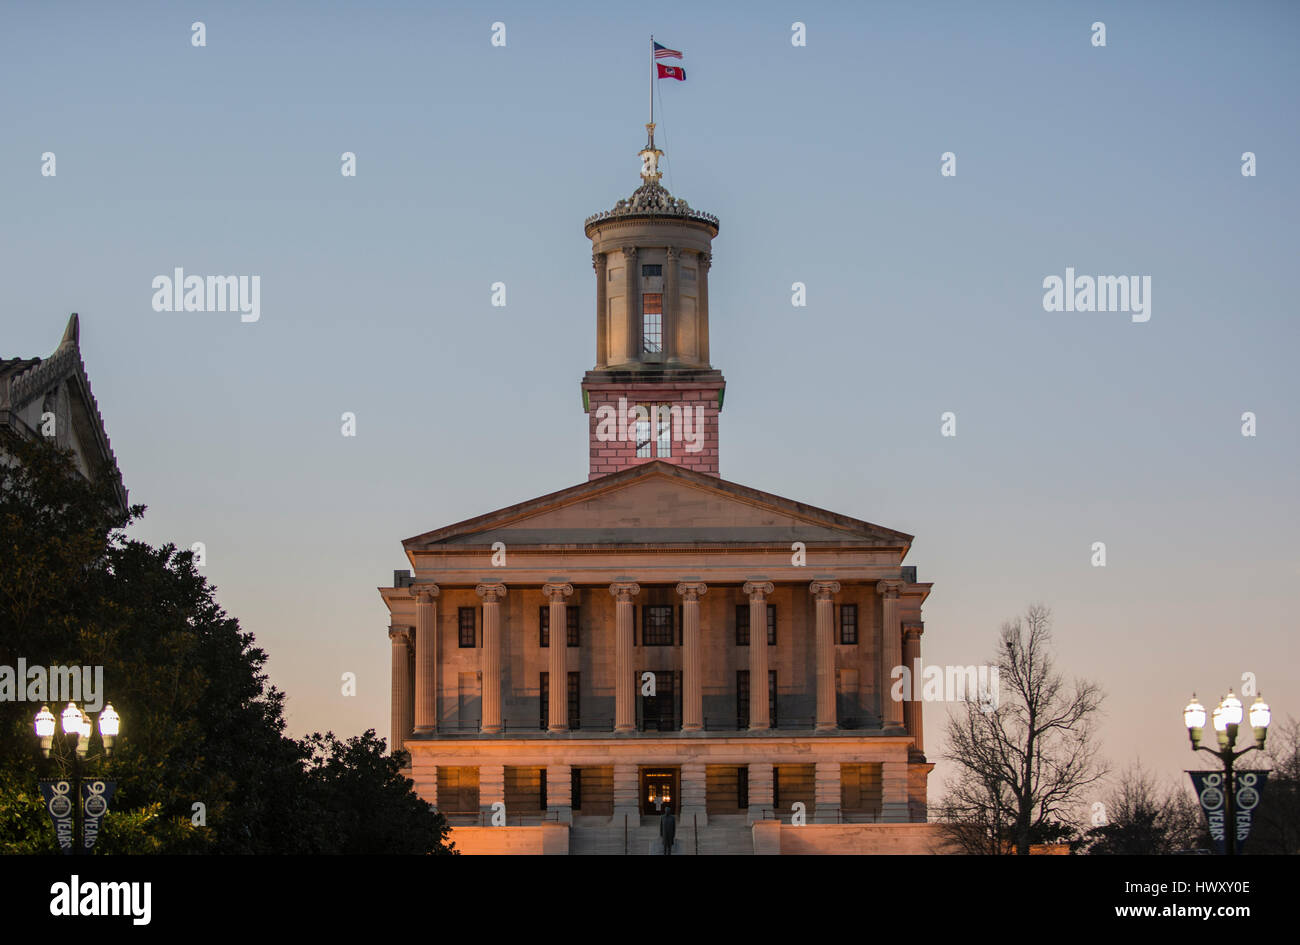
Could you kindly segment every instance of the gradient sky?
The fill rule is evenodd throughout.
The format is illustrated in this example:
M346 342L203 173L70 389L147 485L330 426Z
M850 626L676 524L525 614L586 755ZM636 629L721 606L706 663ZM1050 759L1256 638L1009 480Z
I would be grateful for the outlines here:
M999 625L1035 600L1053 607L1059 665L1105 687L1104 753L1117 768L1136 760L1170 780L1191 765L1180 710L1194 689L1208 705L1252 671L1278 716L1300 715L1295 616L1299 608L1296 272L1300 12L1291 4L655 3L653 14L603 3L498 3L488 9L414 3L7 4L0 33L0 202L0 356L48 355L77 310L88 372L132 499L150 507L135 535L153 543L204 541L220 600L265 647L294 732L388 730L388 617L375 589L405 565L400 539L585 480L587 423L577 384L593 361L593 275L581 222L634 190L646 118L648 33L686 54L687 83L662 82L661 133L669 189L722 220L711 275L712 358L729 382L720 434L723 477L916 535L909 561L935 588L925 608L927 663L977 663L992 657ZM1135 325L1125 313L1045 313L1041 280L1070 266L1082 273L1151 276L1152 319ZM263 315L153 312L150 280L174 269L261 276ZM927 705L925 722L940 795L945 706ZM957 412L958 436L940 437L940 413ZM1108 567L1091 567L1091 542L1107 542ZM1242 151L1257 153L1258 177L1240 175ZM190 46L192 21L206 22L207 48ZM356 152L358 176L340 176L341 152ZM57 178L40 176L43 151L57 153ZM790 306L793 281L807 283L807 308ZM939 175L942 152L957 153L957 177ZM340 436L342 412L357 413L358 436ZM1242 412L1258 415L1258 437L1240 435ZM493 21L507 24L507 47L489 45ZM340 695L341 673L357 673L357 697ZM494 281L507 283L507 307L489 305ZM793 21L807 24L807 47L790 45ZM1107 47L1089 42L1095 20L1106 22Z

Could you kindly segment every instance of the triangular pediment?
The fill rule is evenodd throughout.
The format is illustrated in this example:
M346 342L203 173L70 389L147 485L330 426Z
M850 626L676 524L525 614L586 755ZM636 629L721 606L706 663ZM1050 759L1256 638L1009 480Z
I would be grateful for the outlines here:
M406 540L404 545L410 552L457 545L488 545L501 540L511 547L538 545L720 544L835 543L907 548L913 536L669 464L654 461Z

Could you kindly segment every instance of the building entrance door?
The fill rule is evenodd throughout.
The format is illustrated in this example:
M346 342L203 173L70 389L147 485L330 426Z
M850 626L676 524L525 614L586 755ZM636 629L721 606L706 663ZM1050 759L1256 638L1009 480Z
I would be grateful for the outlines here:
M676 815L679 811L679 768L641 768L641 813L648 815L653 814L661 814L670 809Z

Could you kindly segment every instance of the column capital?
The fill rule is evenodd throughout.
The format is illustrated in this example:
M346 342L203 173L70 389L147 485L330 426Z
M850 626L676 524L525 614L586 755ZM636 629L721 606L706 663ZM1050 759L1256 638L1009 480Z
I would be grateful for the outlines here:
M814 580L809 585L810 591L816 600L830 600L836 594L840 592L841 586L839 582L833 581Z
M408 627L390 627L387 634L394 645L401 643L409 648L411 641L411 629Z
M548 601L553 603L562 602L573 593L574 589L572 584L566 583L549 583L543 585L542 592Z
M504 599L507 591L506 586L502 583L496 583L492 584L480 584L476 586L476 591L477 595L483 598L486 603L497 603Z
M593 269L598 271L606 267L607 263L607 254L602 252L592 252L592 261Z
M905 640L920 639L924 631L924 626L923 622L917 621L910 621L903 624L903 635Z
M680 252L680 248L670 245L666 247L666 255L669 260L674 260L679 258Z
M637 256L638 252L638 248L634 246L625 246L621 248L622 253L627 260L634 260Z
M684 582L676 584L676 593L680 595L688 602L697 601L707 593L707 584L700 582Z
M900 580L879 580L876 585L877 593L888 599L896 599L899 595L900 591L904 585L904 582Z
M743 586L743 592L749 599L751 603L761 603L765 601L767 595L771 594L774 590L774 585L770 582L746 582Z
M638 595L640 590L639 585L633 582L617 582L610 585L609 591L619 602L631 602L632 598Z
M440 589L436 584L428 583L411 585L407 588L411 597L415 598L417 602L428 603L440 595Z
M699 255L701 267L706 271L711 268L712 258L711 252L700 252Z

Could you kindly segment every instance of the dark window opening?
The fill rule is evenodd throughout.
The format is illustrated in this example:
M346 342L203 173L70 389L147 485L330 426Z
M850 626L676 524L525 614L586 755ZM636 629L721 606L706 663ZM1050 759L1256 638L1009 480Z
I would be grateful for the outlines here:
M673 607L669 605L643 605L642 642L643 646L673 646L675 641Z
M458 639L460 648L474 648L476 644L476 607L460 607L458 611Z
M857 604L845 604L840 606L840 643L847 645L858 644Z
M750 604L741 604L736 606L736 646L748 646L750 642ZM769 645L776 645L776 634L777 620L775 604L767 604L767 633Z
M566 641L568 647L578 647L580 642L579 627L579 609L575 606L566 606ZM539 607L539 646L543 648L549 648L550 634L550 604Z

